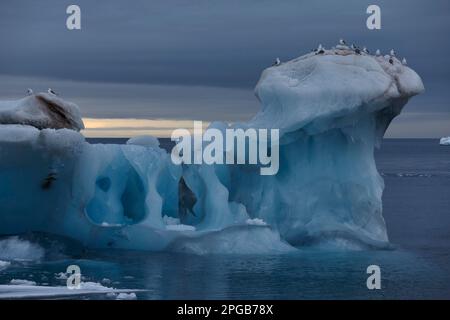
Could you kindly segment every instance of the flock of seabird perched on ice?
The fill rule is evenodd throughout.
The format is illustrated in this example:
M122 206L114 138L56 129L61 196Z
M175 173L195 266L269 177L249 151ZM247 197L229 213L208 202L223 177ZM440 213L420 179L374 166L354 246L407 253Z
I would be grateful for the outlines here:
M344 39L340 39L338 44L334 47L331 48L331 50L340 50L353 51L356 55L366 54L370 54L369 50L365 47L361 48L352 43L349 47ZM394 49L391 49L389 55L385 55L384 57L390 64L394 65L394 59L396 56ZM325 54L325 48L320 44L316 49L310 50L317 55ZM275 61L272 66L277 66L281 64L281 60L277 57ZM379 49L377 49L375 55L378 57L382 55ZM407 65L406 57L401 60L402 65ZM336 51L335 52L336 54L340 54Z
M359 55L363 53L366 54L370 54L369 50L364 46L361 50L357 45L353 44L349 47L344 39L340 39L338 45L332 48L332 50L345 50L349 51L350 50ZM391 49L389 55L385 55L384 57L390 64L394 65L394 59L396 56L394 49ZM320 55L325 53L325 48L320 43L317 48L312 50L316 55ZM272 66L278 66L281 64L281 60L277 57L274 62ZM48 88L47 93L54 95L58 95L50 88ZM33 90L28 87L27 92L28 96L33 94ZM375 53L377 57L381 56L381 52L378 48ZM403 58L401 62L404 66L407 64L406 58Z

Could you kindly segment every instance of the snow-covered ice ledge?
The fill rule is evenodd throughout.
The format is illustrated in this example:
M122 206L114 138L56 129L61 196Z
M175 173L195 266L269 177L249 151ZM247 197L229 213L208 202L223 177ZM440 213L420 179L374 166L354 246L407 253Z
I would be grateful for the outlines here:
M40 93L38 94L33 94L17 101L0 101L0 124L19 124L32 126L41 129L48 128L59 129L66 128L78 131L85 128L84 126L78 106L72 103L65 101L57 96L49 93Z
M169 250L200 253L247 253L290 252L293 246L342 244L352 247L382 247L388 243L381 202L383 181L376 168L373 153L392 119L399 114L409 98L425 90L420 77L394 57L391 62L386 58L344 49L325 50L320 54L312 53L266 69L256 87L255 92L262 105L261 111L249 122L233 124L232 128L280 128L280 170L276 176L261 176L256 165L173 165L169 155L153 140L147 145L142 143L119 145L88 144L80 133L67 129L53 130L13 124L0 125L0 235L37 231L53 233L76 239L89 247L106 248L125 248L145 250ZM210 125L223 131L229 126L215 121ZM83 124L74 119L75 130ZM15 114L20 113L20 102L15 107Z

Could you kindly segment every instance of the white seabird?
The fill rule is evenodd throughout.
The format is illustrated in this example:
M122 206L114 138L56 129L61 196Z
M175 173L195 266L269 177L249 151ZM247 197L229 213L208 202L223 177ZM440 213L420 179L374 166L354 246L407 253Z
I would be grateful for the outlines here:
M369 50L365 47L364 46L362 51L367 54L369 54Z
M275 59L275 63L274 61L273 66L277 66L281 64L281 62L279 58L278 57Z
M376 56L380 56L381 54L380 50L378 48L376 51Z
M348 50L349 48L346 43L345 40L341 39L339 39L339 42L338 46L337 44L335 48L339 50Z
M325 52L323 47L320 43L318 47L315 51L317 55L318 54L323 54Z
M54 95L58 95L50 88L48 88L47 92L50 94Z
M405 65L407 65L407 61L406 58L403 58L402 60L402 64Z
M33 90L30 88L28 88L27 91L27 95L32 95L33 94Z
M390 54L392 57L395 57L395 53L394 49L391 49Z

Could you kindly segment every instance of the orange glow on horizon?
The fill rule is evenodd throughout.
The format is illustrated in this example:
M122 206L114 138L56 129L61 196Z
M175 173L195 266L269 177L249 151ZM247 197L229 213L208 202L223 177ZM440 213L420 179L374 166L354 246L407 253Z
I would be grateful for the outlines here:
M87 137L98 138L102 137L106 138L111 137L131 137L141 135L150 135L158 137L170 137L173 130L182 128L190 131L191 133L193 130L194 120L154 119L131 119L89 118L82 118L86 128L82 132ZM203 126L204 128L208 126L210 122L203 122Z

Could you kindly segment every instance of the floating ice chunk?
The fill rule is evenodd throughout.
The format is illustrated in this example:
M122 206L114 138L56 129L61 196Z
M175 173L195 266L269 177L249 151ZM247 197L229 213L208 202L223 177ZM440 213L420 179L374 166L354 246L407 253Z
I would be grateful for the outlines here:
M120 293L116 296L116 300L136 300L137 298L136 294L133 292L129 293Z
M28 261L32 261L41 259L44 255L45 252L43 248L36 244L30 242L26 240L21 240L18 236L14 236L6 239L0 240L0 259L5 260Z
M67 280L68 278L68 274L64 272L60 272L60 273L55 274L55 279L63 280Z
M36 286L36 282L34 281L27 280L23 279L12 279L10 282L11 285L19 285L32 286Z
M36 298L58 298L74 296L85 296L103 294L109 294L132 293L143 290L129 289L117 289L105 287L100 284L91 282L80 283L80 289L70 289L65 286L48 286L26 285L27 284L19 285L0 285L0 299L13 299Z
M108 292L107 294L106 292L106 297L108 298L115 299L118 294L113 292Z
M450 145L450 136L448 137L444 137L440 139L440 145Z
M85 290L103 290L108 289L106 290L110 290L113 288L110 288L106 287L99 283L95 282L91 282L87 281L89 282L81 282L80 285L80 289Z

